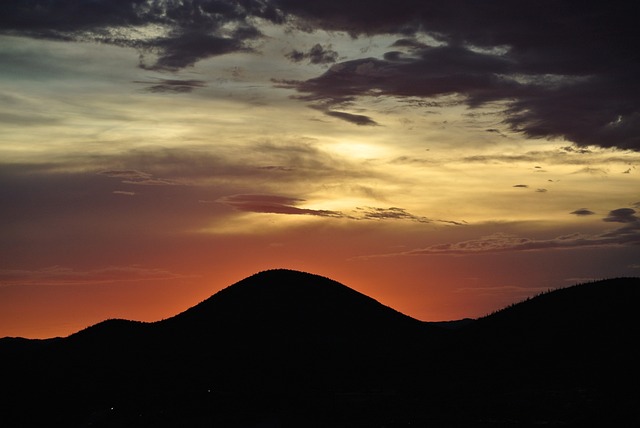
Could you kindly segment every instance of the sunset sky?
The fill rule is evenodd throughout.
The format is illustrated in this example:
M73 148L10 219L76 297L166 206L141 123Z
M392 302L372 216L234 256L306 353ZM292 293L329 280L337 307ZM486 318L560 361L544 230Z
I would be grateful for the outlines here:
M330 277L410 316L429 322L481 316L540 292L589 280L640 274L640 52L637 48L639 4L624 0L601 1L343 0L3 0L0 4L0 336L62 337L110 317L152 321L175 315L238 280L267 268L292 268Z

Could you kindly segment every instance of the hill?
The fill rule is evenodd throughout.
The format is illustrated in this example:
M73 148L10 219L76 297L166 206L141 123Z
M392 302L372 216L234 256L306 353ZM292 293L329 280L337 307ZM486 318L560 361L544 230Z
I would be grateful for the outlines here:
M640 294L640 279L607 280L546 293L483 318L455 323L425 323L411 318L328 278L289 270L272 270L253 275L223 290L185 312L154 324L110 319L63 339L38 341L0 339L0 363L7 371L4 382L0 422L4 427L70 426L209 426L232 427L271 426L499 426L584 426L591 422L615 421L618 427L640 422L636 408L638 372L635 342L640 324L634 310Z

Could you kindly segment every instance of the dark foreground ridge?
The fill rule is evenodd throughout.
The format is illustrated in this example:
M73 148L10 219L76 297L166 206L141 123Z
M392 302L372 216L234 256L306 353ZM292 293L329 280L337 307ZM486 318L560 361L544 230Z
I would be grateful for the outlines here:
M626 278L600 281L549 292L477 320L443 324L419 322L328 278L289 270L271 270L246 278L173 318L154 323L110 319L61 340L0 339L0 360L3 376L0 418L1 427L372 427L530 427L640 426L638 350L640 278Z

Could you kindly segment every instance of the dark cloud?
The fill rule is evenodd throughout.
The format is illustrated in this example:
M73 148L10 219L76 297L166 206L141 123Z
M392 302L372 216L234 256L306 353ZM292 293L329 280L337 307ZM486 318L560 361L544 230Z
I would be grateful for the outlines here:
M514 185L511 187L518 188L528 188L529 186L525 184L516 184L518 185Z
M376 121L365 115L354 114L350 113L330 110L326 110L323 114L333 117L361 126L375 126L379 124Z
M586 154L593 153L591 152L593 151L588 148L569 146L565 146L561 147L561 150L569 153L573 153Z
M140 67L151 70L176 70L194 65L198 61L210 57L250 49L243 43L248 39L252 39L258 36L257 30L252 37L225 37L200 31L188 30L174 32L170 37L156 40L151 48L159 52L159 56L155 63L151 65L147 65L142 61Z
M336 64L321 76L302 82L290 82L292 87L303 93L302 99L332 103L337 103L359 96L371 95L376 96L435 97L441 95L460 93L473 97L479 105L481 100L486 101L500 99L500 92L512 94L518 91L521 85L498 75L508 72L510 64L500 57L481 54L461 47L444 46L424 49L418 57L397 58L393 60L384 60L373 58L359 59Z
M179 1L147 0L5 0L0 3L0 33L72 41L95 41L137 48L145 57L141 62L141 67L160 70L175 70L192 65L202 59L231 52L252 51L255 39L262 37L257 18L309 32L319 29L345 31L356 37L361 35L394 34L398 39L383 58L358 59L336 64L320 77L301 82L286 82L309 101L324 102L327 107L366 96L390 96L416 100L457 93L472 108L498 101L503 105L504 123L513 130L533 138L560 138L586 148L590 145L640 150L640 86L636 84L640 69L640 59L635 44L640 4L626 0L611 0L605 5L600 1L546 0L515 2L508 0L481 2L470 0L399 0L392 2L374 2L363 0L326 0L319 2L292 0L201 0ZM329 46L316 45L308 52L293 51L288 55L294 62L306 59L313 63L324 64L338 60L337 55ZM431 46L419 41L424 34L436 41ZM149 24L163 31L151 33L145 29ZM156 56L147 64L149 54Z
M202 0L180 1L144 0L7 0L0 3L0 33L20 35L58 40L79 41L94 41L137 48L144 54L155 53L158 59L150 65L141 64L144 68L173 70L192 65L198 60L230 52L250 49L249 44L261 34L252 23L251 17L259 17L275 22L282 22L282 15L264 0L244 0L240 2L228 0ZM165 30L163 34L145 34L146 25L154 25Z
M337 211L306 209L295 206L305 201L304 199L276 195L258 194L238 194L222 197L216 201L230 206L240 211L259 213L267 213L297 215L309 215L325 217L346 217L343 213Z
M133 83L148 85L146 89L147 91L155 93L163 92L174 93L187 93L199 88L205 87L206 83L201 80L190 80L168 79L157 79L153 81L136 81Z
M409 212L404 208L396 207L383 208L377 207L356 207L355 211L356 215L350 218L361 220L407 220L422 223L444 223L459 226L467 224L465 221L459 221L436 219L431 219L426 217L413 214Z
M452 243L436 244L424 248L420 248L398 253L362 256L363 258L397 256L428 255L440 254L445 255L465 255L525 251L566 250L570 249L604 247L635 246L640 245L640 217L635 216L636 210L629 208L620 208L611 211L602 221L609 222L624 223L623 227L592 235L577 233L564 235L549 239L526 238L504 233L497 233L476 239ZM585 208L583 208L570 213L579 216L593 215L595 213Z
M619 208L609 212L608 216L602 220L606 222L631 223L635 223L640 224L640 218L635 215L636 211L631 208Z
M324 47L320 44L316 44L307 52L303 52L296 50L294 50L286 54L287 58L294 62L299 62L306 60L313 64L327 64L336 62L338 58L338 53L332 49L331 45Z
M573 214L577 216L588 216L596 214L592 211L585 208L582 208L571 212L570 214Z
M355 60L337 64L321 76L302 82L294 82L290 86L302 93L301 99L339 104L359 96L430 97L452 94L462 94L470 107L479 107L493 101L506 101L507 108L503 111L505 123L512 129L534 138L563 138L581 145L640 149L640 109L635 110L640 91L624 89L633 85L631 77L612 76L608 79L591 76L564 76L551 77L530 72L508 54L481 53L459 46L443 46L423 49L419 56L406 57L399 54L388 56L384 60L372 58Z
M505 121L512 129L534 138L562 138L583 146L593 145L640 150L640 89L634 83L640 70L640 59L631 40L636 39L636 17L640 11L640 6L634 2L619 0L604 4L594 1L579 2L546 0L516 4L506 0L487 2L456 0L445 2L410 0L371 3L361 0L343 1L331 0L312 5L294 0L275 1L281 9L302 20L310 27L347 31L353 34L404 34L410 36L426 33L443 44L437 47L423 46L412 37L403 37L391 47L410 49L410 56L393 50L382 60L358 60L339 64L323 76L295 85L311 99L354 97L376 94L427 97L453 93L465 95L468 106L474 107L498 100L506 102Z
M412 214L403 208L395 207L384 208L372 207L357 207L356 209L362 217L360 218L367 220L385 220L389 219L408 220L424 223L428 223L432 222L428 218Z

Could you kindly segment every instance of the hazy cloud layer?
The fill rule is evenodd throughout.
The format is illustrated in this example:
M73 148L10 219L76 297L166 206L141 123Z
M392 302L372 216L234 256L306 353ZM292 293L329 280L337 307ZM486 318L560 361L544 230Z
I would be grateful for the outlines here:
M332 210L322 210L302 208L298 206L304 203L305 199L266 194L237 194L219 198L216 202L230 206L239 211L261 213L300 215L308 215L324 217L343 218L354 220L376 220L380 221L393 220L406 220L421 223L430 223L435 222L456 225L464 225L465 222L446 220L432 220L426 217L415 215L400 207L383 208L379 207L357 207L349 214L345 212Z

